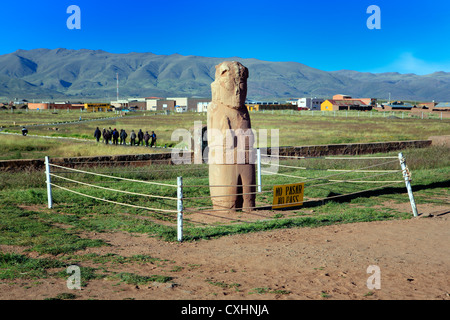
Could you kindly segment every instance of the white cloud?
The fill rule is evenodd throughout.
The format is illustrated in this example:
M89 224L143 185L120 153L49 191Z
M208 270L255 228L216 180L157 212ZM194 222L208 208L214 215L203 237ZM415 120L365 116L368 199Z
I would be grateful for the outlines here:
M430 62L416 58L412 53L408 52L402 54L399 58L392 63L384 67L372 71L375 72L398 72L403 74L408 73L413 73L419 75L424 75L429 74L440 71L450 72L450 61L436 62Z

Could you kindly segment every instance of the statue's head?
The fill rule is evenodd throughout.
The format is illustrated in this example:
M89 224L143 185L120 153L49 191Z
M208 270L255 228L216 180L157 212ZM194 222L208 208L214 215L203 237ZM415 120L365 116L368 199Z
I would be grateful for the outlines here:
M215 81L211 84L212 94L212 102L220 103L233 108L244 107L247 93L247 87L248 69L239 62L231 61L226 61L216 66Z

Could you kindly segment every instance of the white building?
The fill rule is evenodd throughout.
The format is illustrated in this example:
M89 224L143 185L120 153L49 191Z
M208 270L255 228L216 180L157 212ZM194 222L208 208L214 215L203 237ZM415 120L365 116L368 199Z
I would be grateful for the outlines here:
M183 106L187 108L188 107L189 99L190 98L184 97L172 97L168 98L165 99L169 100L175 100L177 105L179 106Z
M146 110L152 111L156 111L157 109L157 104L158 100L160 100L164 98L156 97L147 97L146 99L145 97L146 106Z
M321 110L321 104L325 101L324 99L312 98L299 98L297 104L299 109L302 108L306 108L310 110Z
M117 108L127 108L129 103L130 102L126 99L121 99L123 100L119 100L111 101L110 103L112 107Z
M207 109L210 103L211 102L198 102L197 105L197 112L207 112Z

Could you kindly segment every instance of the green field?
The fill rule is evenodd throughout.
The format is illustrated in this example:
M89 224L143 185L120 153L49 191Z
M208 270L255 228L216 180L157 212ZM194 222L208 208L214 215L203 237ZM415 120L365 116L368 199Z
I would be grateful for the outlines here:
M186 239L207 238L224 234L268 229L304 224L321 225L325 214L327 223L342 223L362 220L404 218L411 217L410 208L402 213L388 207L374 209L373 206L387 201L402 202L409 202L401 172L383 174L375 173L362 173L328 172L323 169L353 169L373 167L378 170L399 170L398 160L357 160L339 160L307 159L305 160L288 160L279 162L290 167L278 169L280 174L302 177L297 179L278 175L263 175L263 192L257 195L257 206L270 206L272 202L272 189L273 185L307 181L305 188L305 201L315 200L369 190L376 188L379 191L363 193L344 199L337 197L335 201L311 202L303 208L299 208L292 211L274 211L263 219L252 224L242 224L242 219L252 218L243 214L233 222L215 222L206 227L190 222L189 218L191 214L204 212L197 208L211 208L208 184L208 171L206 165L177 166L155 165L151 167L139 168L133 166L82 168L78 169L118 177L155 182L176 186L176 176L183 176L185 192L186 223L185 234ZM151 185L119 180L59 169L54 169L61 178L52 178L52 182L58 185L83 194L128 204L156 209L155 211L116 205L81 196L58 188L53 188L54 209L50 210L46 209L47 202L44 173L39 171L12 173L1 173L2 178L0 183L2 211L25 211L22 206L36 206L38 213L15 217L22 221L30 219L34 221L38 216L40 221L69 224L76 228L103 231L116 229L145 233L171 241L176 240L176 213L157 212L159 209L176 211L176 200L148 198L139 194L157 195L176 198L176 187ZM450 159L443 157L449 153L447 148L433 147L434 148L408 150L404 153L413 174L413 185L417 190L416 197L417 203L448 204L448 190L444 185L450 180ZM370 185L355 183L330 183L331 179L350 180L387 181L379 185ZM106 188L111 188L136 193L132 195L108 191L90 186L74 184L70 179ZM24 240L22 235L13 232L9 235ZM57 250L48 245L44 245L41 250ZM306 166L309 170L290 168L295 166ZM2 233L2 240L8 239L7 233ZM396 152L387 156L397 156ZM143 216L149 220L138 219Z
M63 278L69 276L63 271L68 265L84 262L82 286L94 279L106 279L133 284L170 281L170 274L158 274L145 277L132 273L114 273L106 266L150 261L175 268L170 262L143 255L127 257L115 255L80 254L89 248L107 246L105 242L87 237L88 232L100 233L121 231L146 235L166 241L176 242L176 213L157 210L176 210L176 201L172 199L148 198L140 194L158 195L172 198L176 197L176 187L151 185L52 168L55 174L63 178L52 177L52 183L79 193L135 206L131 207L101 201L53 187L53 209L47 209L47 192L44 171L0 172L0 247L22 248L21 253L7 253L0 250L0 281L8 279L23 279L36 280L52 277ZM315 159L281 160L280 175L263 175L263 192L257 195L257 210L250 214L238 213L230 219L213 219L205 214L211 206L208 184L208 171L205 165L176 166L154 165L145 167L117 166L77 167L82 170L118 177L175 185L177 176L183 176L185 214L184 241L216 238L232 234L266 231L282 228L317 227L335 224L412 218L411 207L397 159L337 160ZM375 117L332 117L324 116L251 113L254 129L280 129L280 145L305 145L335 143L425 139L432 135L449 135L448 120L390 119ZM35 158L65 156L98 155L150 151L143 147L127 147L96 145L91 138L94 127L102 126L131 129L156 130L160 143L170 143L171 132L177 128L192 128L195 120L206 122L205 115L185 114L181 115L143 115L112 120L61 125L61 129L51 134L75 138L85 134L88 141L37 138L32 135L49 135L48 127L31 127L29 137L0 133L0 153L4 159ZM448 148L435 146L424 149L403 150L412 178L413 191L420 213L422 206L440 207L449 205L450 160ZM305 205L291 210L270 210L273 185L305 181ZM398 170L391 173L330 172L325 170L332 169L352 170L369 167L380 170ZM334 182L339 181L380 181L380 184ZM397 152L371 155L377 157L397 157ZM27 253L46 254L45 258L31 258ZM109 191L103 188L123 190L134 194ZM19 128L5 127L11 133L18 132ZM78 184L73 181L94 185L102 188ZM292 167L308 167L307 171ZM18 119L27 119L23 112ZM29 116L30 121L39 121ZM148 210L138 207L153 208Z
M171 139L175 129L192 130L196 121L206 125L206 114L192 113L164 115L146 112L135 112L116 119L77 122L80 113L62 111L57 114L33 111L12 114L3 110L0 114L0 126L4 126L2 132L20 134L21 125L27 125L30 136L26 137L0 134L0 160L14 159L41 158L47 155L53 157L63 157L147 153L149 149L137 148L126 148L122 146L109 146L84 143L88 141L94 142L93 134L96 127L124 129L130 134L131 130L155 131L158 137L157 144L162 149L152 149L151 153L165 151L162 147L172 147L180 143ZM257 134L262 130L268 130L268 143L270 147L271 130L279 130L279 146L295 146L352 143L416 140L427 139L431 136L448 135L450 119L418 119L407 116L402 119L398 114L388 117L378 111L366 112L338 112L336 116L332 113L311 112L295 113L278 111L274 112L251 112L252 126ZM87 120L98 118L117 116L110 113L82 113L82 119ZM37 139L36 136L49 137L53 138ZM30 126L30 124L44 124L37 126ZM15 121L16 125L11 124Z

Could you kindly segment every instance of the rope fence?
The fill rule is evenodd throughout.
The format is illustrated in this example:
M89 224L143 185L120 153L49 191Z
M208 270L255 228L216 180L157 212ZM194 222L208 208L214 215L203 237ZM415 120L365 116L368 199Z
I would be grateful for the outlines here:
M147 171L140 170L120 171L110 171L109 174L78 169L50 163L49 158L45 158L46 177L49 208L53 208L52 187L98 201L159 213L176 215L178 242L183 240L183 213L194 214L194 219L189 218L188 222L207 226L207 222L195 221L195 215L200 215L242 222L247 220L216 214L220 212L226 212L231 209L214 200L255 195L255 206L242 208L245 213L267 219L266 215L256 212L260 210L275 210L279 207L275 203L275 188L295 184L302 184L303 192L308 191L308 196L305 200L302 192L301 201L297 200L289 202L286 206L293 208L303 206L310 203L322 203L339 198L343 198L394 186L405 182L410 200L413 213L417 217L417 211L410 183L411 175L401 152L397 157L302 157L296 156L262 155L258 148L257 165L257 184L247 185L218 185L200 184L196 181L192 184L184 183L181 175L199 169L207 170L207 165L197 167L179 166L166 170L160 168ZM364 165L354 169L324 168L317 168L301 164L305 160L385 160L380 163ZM109 199L72 189L77 185L86 188L125 195L132 197L141 197L151 201L159 201L159 205L149 205L133 204ZM85 174L89 176L109 179L108 183L116 181L125 181L133 185L145 185L150 186L151 193L137 192L133 190L124 190L108 186L96 185L107 181L81 181L83 177L77 178L64 176L64 174ZM138 174L153 171L162 182L135 179L114 175L115 173L126 174ZM232 187L239 191L229 194L210 194L211 188L224 188ZM329 191L330 187L339 184L339 190L351 189L337 194L330 193L324 197L323 191ZM177 174L176 183L167 183L167 179L162 178L162 173L172 173ZM389 179L384 177L398 174L403 174L403 179ZM400 162L401 170L388 167ZM358 187L365 184L373 184L370 189ZM200 180L208 175L191 178ZM64 183L70 184L71 188L60 185ZM298 172L304 172L306 176L298 176ZM296 163L279 163L279 161L288 161ZM157 190L167 194L154 194ZM267 166L277 170L268 171ZM51 172L51 167L58 171ZM169 167L173 166L164 160ZM94 164L81 162L79 164Z

